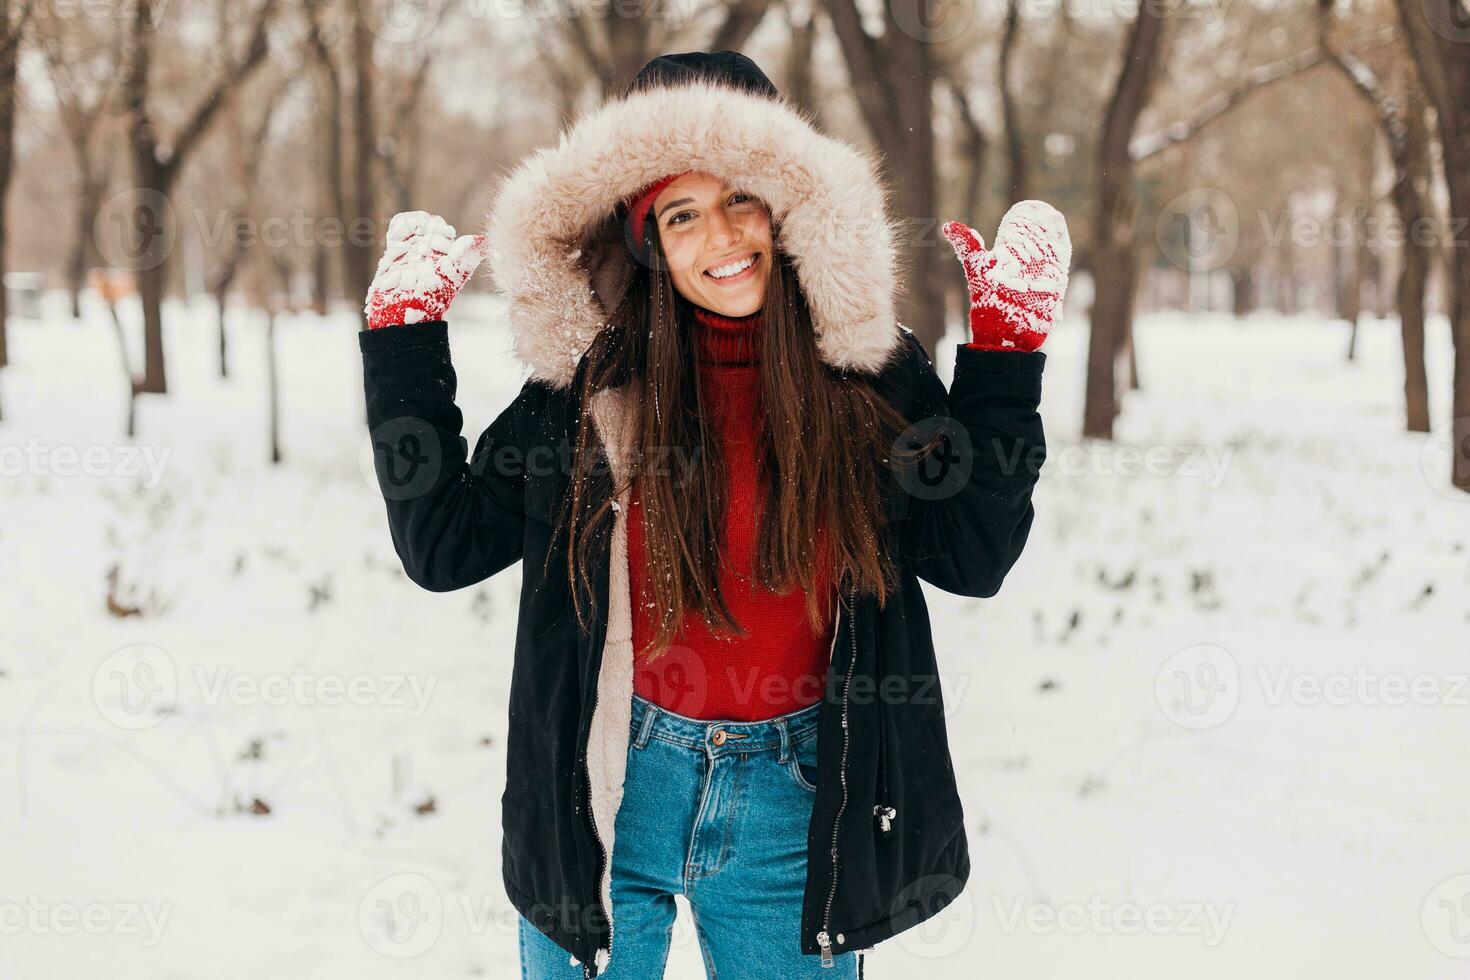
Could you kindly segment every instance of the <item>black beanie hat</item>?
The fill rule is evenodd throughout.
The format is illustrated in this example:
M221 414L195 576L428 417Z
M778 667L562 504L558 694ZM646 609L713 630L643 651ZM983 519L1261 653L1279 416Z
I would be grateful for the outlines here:
M660 55L648 62L637 74L625 94L630 94L643 88L701 80L713 82L772 98L780 98L777 88L752 59L736 51L723 50L715 52L690 52Z
M711 82L777 100L780 92L753 60L736 51L725 50L716 52L690 52L660 55L646 64L628 86L625 97L643 89L699 81ZM681 174L671 173L645 187L621 203L620 212L624 222L625 239L631 253L644 263L652 262L651 231L645 220L653 199L661 190Z

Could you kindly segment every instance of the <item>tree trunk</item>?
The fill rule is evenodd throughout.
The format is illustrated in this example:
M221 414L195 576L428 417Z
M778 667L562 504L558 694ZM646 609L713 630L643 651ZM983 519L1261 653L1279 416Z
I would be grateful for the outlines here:
M897 211L905 222L901 258L907 288L902 293L899 318L930 351L934 351L946 332L943 276L953 260L937 231L938 200L933 121L933 92L936 76L932 38L914 25L928 25L932 17L926 0L897 0L884 6L885 28L882 38L870 37L854 0L826 0L829 17L839 42L864 122L896 182Z
M1430 417L1425 349L1426 288L1432 262L1429 244L1419 231L1426 217L1426 198L1432 180L1429 139L1422 96L1416 86L1404 101L1402 149L1394 153L1396 174L1390 195L1405 233L1396 296L1400 320L1405 372L1406 425L1410 432L1430 432Z
M167 178L165 169L158 165L150 140L146 145L135 144L134 171L139 197L130 210L129 251L138 264L135 273L143 318L144 368L140 386L140 392L160 394L167 393L166 363L161 312L167 267L168 236L164 223L168 217L153 203L167 201L172 182Z
M268 424L271 464L279 464L283 458L280 440L280 401L278 359L276 348L276 327L277 317L274 303L268 298L266 302L267 315L266 332L266 344L268 395Z
M5 206L14 168L14 144L17 100L16 96L19 41L12 41L0 53L0 369L8 366L8 296L3 284L3 277L7 267L6 254L8 227L5 218ZM10 23L9 4L4 4L0 9L5 14L7 27Z
M1134 238L1136 205L1133 192L1133 162L1129 147L1139 116L1147 106L1158 71L1165 20L1171 12L1163 5L1143 4L1131 26L1115 90L1103 124L1097 159L1098 196L1093 239L1095 289L1089 345L1083 426L1084 437L1111 439L1119 405L1117 365L1132 317L1138 269Z
M1029 171L1019 107L1011 87L1012 67L1020 31L1021 0L1009 0L1006 19L1002 37L998 69L998 87L1001 104L1008 165L1008 197L1005 205L1030 198Z
M1461 0L1398 0L1400 19L1424 88L1437 115L1452 229L1459 238L1451 252L1450 274L1451 290L1450 326L1455 355L1450 432L1452 485L1470 494L1470 250L1463 241L1465 222L1470 220L1470 97L1470 45L1463 40L1465 13Z
M370 289L375 264L376 235L367 235L365 225L375 228L375 198L372 166L375 153L375 125L373 109L373 59L374 37L365 18L356 17L352 33L354 77L353 104L353 191L353 220L349 221L349 236L344 248L346 284L350 299L358 310L362 329L367 325L360 304Z
M1255 293L1252 267L1247 264L1235 266L1230 270L1232 297L1232 313L1237 318L1246 318L1255 308Z
M268 30L277 0L265 0L257 12L250 41L243 57L222 73L200 99L175 138L160 141L149 110L152 46L157 29L154 7L159 0L132 0L130 25L123 68L123 107L128 118L135 187L138 197L131 212L132 228L128 230L130 257L134 258L144 321L145 366L140 391L164 394L167 390L161 311L169 257L168 196L188 155L208 131L231 96L266 59L268 52Z
M934 76L929 45L904 36L907 43L896 44L892 60L900 118L910 121L901 143L905 152L895 161L897 172L903 174L898 191L900 213L915 223L906 239L911 287L905 292L900 315L928 351L936 351L946 332L943 274L955 260L937 233L938 189L933 121L934 111ZM917 7L927 0L914 0ZM955 278L962 278L956 266Z
M1333 245L1334 277L1334 303L1338 317L1356 327L1361 310L1362 271L1355 242L1360 237L1357 233L1362 223L1360 216L1356 213L1350 215L1338 214L1337 220L1350 223L1354 230L1354 242Z
M125 434L130 439L136 436L136 409L139 384L132 370L128 351L125 331L117 307L115 298L109 290L105 296L119 352L119 361L125 380L124 389L128 397L125 415Z
M73 229L74 238L69 250L67 265L67 285L73 319L81 319L80 296L85 285L89 258L93 252L94 225L100 204L101 189L84 173L81 190L78 195L78 211Z

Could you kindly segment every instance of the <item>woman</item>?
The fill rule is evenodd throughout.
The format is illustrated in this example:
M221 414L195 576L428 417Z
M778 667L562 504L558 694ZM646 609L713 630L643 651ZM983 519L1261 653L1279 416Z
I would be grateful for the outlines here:
M690 900L710 976L857 976L854 954L937 913L968 879L968 854L920 579L958 594L991 597L1020 553L1032 521L1031 491L1045 451L1037 408L1044 355L1037 350L1062 300L1070 248L1060 214L1035 201L1008 212L993 252L958 222L943 229L963 261L972 299L972 342L958 350L954 386L947 393L918 342L894 320L894 232L873 158L818 133L745 56L725 52L660 56L629 88L520 165L499 189L487 236L465 236L420 211L394 218L361 337L369 417L394 544L410 579L431 591L464 588L520 560L525 562L511 687L503 816L503 883L520 916L524 976L662 976L678 893ZM443 314L484 252L509 303L516 348L532 374L467 457Z

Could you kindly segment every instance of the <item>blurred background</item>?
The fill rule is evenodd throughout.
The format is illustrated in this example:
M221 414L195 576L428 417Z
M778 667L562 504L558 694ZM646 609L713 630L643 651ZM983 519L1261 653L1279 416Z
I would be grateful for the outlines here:
M427 209L467 232L481 230L499 175L663 51L742 49L828 132L881 153L905 230L903 315L947 378L965 331L963 274L937 227L958 217L988 237L1011 202L1042 197L1065 213L1076 248L1065 318L1051 336L1043 411L1050 447L1029 548L995 600L930 595L974 869L960 900L872 953L869 977L1464 976L1470 956L1470 650L1470 11L1463 0L1077 0L0 0L0 975L6 978L515 977L515 914L499 885L503 733L520 570L446 596L412 587L392 552L366 439L357 338L363 302L392 213ZM482 270L449 314L468 437L486 426L521 384L501 299ZM668 976L703 976L688 910L682 905Z

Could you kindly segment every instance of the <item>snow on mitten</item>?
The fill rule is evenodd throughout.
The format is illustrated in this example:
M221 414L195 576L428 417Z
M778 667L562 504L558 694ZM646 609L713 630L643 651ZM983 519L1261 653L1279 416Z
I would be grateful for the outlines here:
M1054 320L1060 315L1071 256L1071 244L1065 220L1058 210L1043 201L1027 200L1015 203L1002 218L992 250L986 250L982 239L974 230L958 221L945 222L942 231L964 266L970 297L971 348L1034 351L1043 344Z
M378 265L364 308L369 329L443 319L449 305L488 251L486 235L468 235L455 238L455 229L438 216L421 211L397 213L389 223L386 250Z

